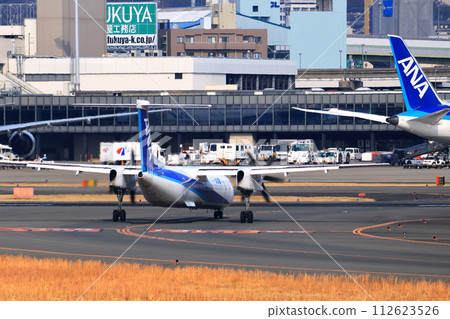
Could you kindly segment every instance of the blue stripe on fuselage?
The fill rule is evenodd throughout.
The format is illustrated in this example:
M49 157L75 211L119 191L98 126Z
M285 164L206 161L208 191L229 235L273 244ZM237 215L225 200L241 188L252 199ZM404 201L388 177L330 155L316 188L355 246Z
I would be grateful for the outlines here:
M217 192L213 190L212 185L209 187L203 187L207 184L204 182L199 182L192 178L186 175L172 170L162 169L156 169L152 172L146 172L160 178L164 178L165 179L181 185L188 189L192 192L198 196L207 203L230 204L227 200ZM206 183L210 183L209 181Z

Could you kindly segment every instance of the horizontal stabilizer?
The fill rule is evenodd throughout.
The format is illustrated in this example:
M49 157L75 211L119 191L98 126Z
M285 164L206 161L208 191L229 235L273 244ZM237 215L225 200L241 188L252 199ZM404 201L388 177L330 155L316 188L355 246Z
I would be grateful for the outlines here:
M411 120L408 121L410 122L419 122L425 124L432 125L436 125L449 111L450 113L450 109L444 109L428 114L424 116L418 117Z

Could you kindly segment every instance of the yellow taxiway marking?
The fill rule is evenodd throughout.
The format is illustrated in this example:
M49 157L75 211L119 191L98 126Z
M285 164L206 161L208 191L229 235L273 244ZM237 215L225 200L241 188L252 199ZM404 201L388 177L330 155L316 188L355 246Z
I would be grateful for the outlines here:
M337 183L329 182L306 183L294 182L289 182L285 183L264 183L266 187L424 187L437 186L434 182L426 183L369 183L347 182L335 182Z
M426 219L406 220L395 221L379 224L362 227L353 230L353 233L359 235L367 237L382 239L389 240L406 242L417 243L429 244L438 245L450 246L450 243L445 243L434 241L414 240L403 238L395 238L387 236L388 234L386 232L386 236L382 236L364 233L365 230L389 226L395 224L404 224L412 222L420 222L424 220L428 221L435 220L433 221L446 220L450 220L447 218L434 218L430 219Z
M7 202L83 202L117 202L117 197L113 194L56 194L54 195L35 195L31 198L23 198L15 197L12 195L0 195L0 201ZM339 197L335 196L313 196L309 197L295 196L275 196L271 197L273 201L282 202L357 202L374 202L375 199L344 196ZM251 201L257 203L266 201L262 196L252 196ZM136 195L136 202L146 202L145 198L141 195ZM232 202L242 202L241 196L235 196Z
M9 182L7 183L0 183L0 187L83 187L81 182L71 183L66 183L46 182L32 182L34 183L26 182L19 182L15 183ZM98 187L108 187L110 183L106 182L97 182L96 185ZM87 188L89 187L84 187Z

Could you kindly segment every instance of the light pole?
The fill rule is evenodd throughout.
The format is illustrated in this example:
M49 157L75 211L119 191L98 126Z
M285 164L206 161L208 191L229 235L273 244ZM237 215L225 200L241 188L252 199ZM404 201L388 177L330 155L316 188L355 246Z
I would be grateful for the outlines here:
M302 60L301 62L302 54L303 53L299 52L299 69L301 69L301 64Z
M440 7L442 3L442 0L438 2L437 5L438 14L436 15L438 15L437 26L437 38L440 39Z
M78 4L78 0L75 0L75 52L75 74L76 72L75 80L74 91L77 92L80 90L80 64L79 43L79 19Z
M340 69L342 69L342 49L339 50L340 56Z
M363 69L364 67L364 62L368 62L367 53L369 52L366 50L364 51L365 55L365 61L363 61Z
M361 47L362 47L361 51L362 61L362 68L364 68L364 46L366 45L362 44Z

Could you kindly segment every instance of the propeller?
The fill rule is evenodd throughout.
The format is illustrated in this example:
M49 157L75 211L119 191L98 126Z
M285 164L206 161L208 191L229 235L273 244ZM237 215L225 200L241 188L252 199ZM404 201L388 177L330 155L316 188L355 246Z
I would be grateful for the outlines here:
M267 176L267 175L263 177L263 181L274 182L283 182L285 181L285 177L269 176ZM267 191L264 182L262 182L261 185L263 189L261 192L263 197L268 204L272 203L270 196Z
M281 178L281 177L274 176L270 176L266 175L263 179L266 181L271 182L283 182L285 181L285 177Z
M130 197L131 203L133 206L136 205L135 196L136 192L134 190L130 190Z
M133 206L136 205L135 197L136 193L136 190L134 189L130 189L130 199L131 203ZM136 164L134 149L132 147L131 152L131 166L135 166ZM136 183L136 181L134 178L134 183Z
M262 185L263 190L261 191L262 195L266 202L270 204L272 201L270 199L270 195L267 193L266 188L263 182Z

